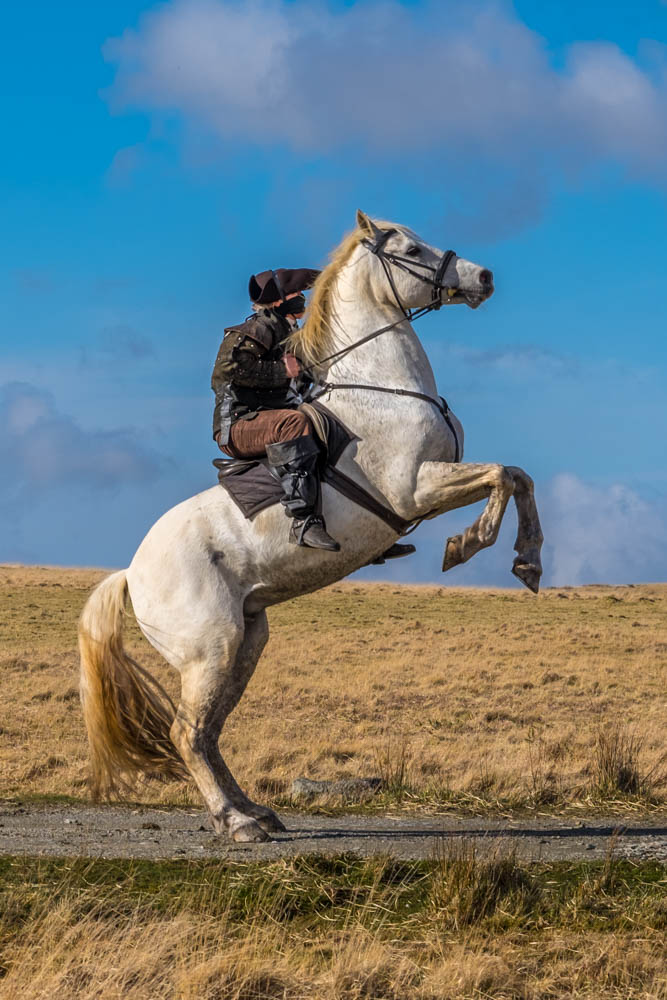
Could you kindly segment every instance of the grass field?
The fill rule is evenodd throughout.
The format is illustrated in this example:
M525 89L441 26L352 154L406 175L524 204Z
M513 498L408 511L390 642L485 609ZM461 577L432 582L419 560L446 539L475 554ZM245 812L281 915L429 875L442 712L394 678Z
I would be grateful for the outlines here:
M443 842L427 862L313 856L263 863L0 858L0 999L20 1000L533 1000L666 1000L667 866L619 860L530 865L516 860L510 844L478 856L470 842ZM380 774L385 789L366 809L637 813L665 808L664 701L667 660L667 586L565 588L540 594L346 583L271 610L272 639L249 688L223 733L224 754L242 782L260 799L286 808L293 777L333 778ZM104 574L96 571L0 567L0 667L4 684L0 728L0 797L87 796L85 742L77 689L76 619L90 589ZM147 782L135 795L144 802L188 804L199 800L189 784ZM129 614L126 642L177 697L177 680L141 638Z
M548 590L536 598L522 591L490 591L343 583L270 610L272 638L244 697L224 730L222 745L228 763L252 795L285 807L292 779L380 775L386 786L378 807L484 810L537 809L544 811L653 808L665 801L665 695L667 675L667 585ZM78 696L76 620L91 587L105 574L97 571L0 566L0 664L3 698L0 732L0 796L65 795L86 798L86 749ZM127 618L126 643L177 698L177 678L139 634L131 614ZM198 802L195 789L184 784L151 782L137 791L140 800L178 804Z

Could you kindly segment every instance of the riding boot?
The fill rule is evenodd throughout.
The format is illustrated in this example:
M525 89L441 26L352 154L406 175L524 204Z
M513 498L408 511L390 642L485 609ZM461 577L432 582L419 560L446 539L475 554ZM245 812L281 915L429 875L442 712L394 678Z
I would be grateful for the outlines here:
M317 468L320 448L311 436L306 435L288 441L266 445L266 455L272 475L280 482L285 495L281 502L292 521L289 539L297 545L335 551L340 550L340 545L327 532L323 517L316 511L319 495L319 478Z

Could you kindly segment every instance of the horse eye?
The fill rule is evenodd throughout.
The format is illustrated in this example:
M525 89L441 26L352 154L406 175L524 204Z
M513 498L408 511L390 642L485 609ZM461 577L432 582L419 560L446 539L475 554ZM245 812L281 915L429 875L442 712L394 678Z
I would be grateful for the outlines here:
M421 252L419 246L413 245L407 249L406 254L410 256L418 256Z

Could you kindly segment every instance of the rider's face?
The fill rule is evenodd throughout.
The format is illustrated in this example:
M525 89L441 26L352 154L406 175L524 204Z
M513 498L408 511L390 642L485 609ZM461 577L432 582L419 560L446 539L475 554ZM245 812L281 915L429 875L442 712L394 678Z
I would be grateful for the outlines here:
M286 296L284 300L278 300L272 303L264 304L263 308L274 308L280 305L284 301L288 301L293 298L297 297L302 294L299 292L291 293ZM295 319L299 319L303 317L305 313L303 311L296 313L288 313L287 315L292 317Z

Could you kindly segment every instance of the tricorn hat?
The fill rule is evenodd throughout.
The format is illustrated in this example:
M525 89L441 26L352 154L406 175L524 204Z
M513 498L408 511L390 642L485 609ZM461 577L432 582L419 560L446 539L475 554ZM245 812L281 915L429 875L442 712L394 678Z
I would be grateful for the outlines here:
M279 268L275 270L267 270L251 276L249 280L249 294L252 302L260 305L278 301L283 299L288 295L299 292L311 287L321 272L317 270L308 268L290 269Z

